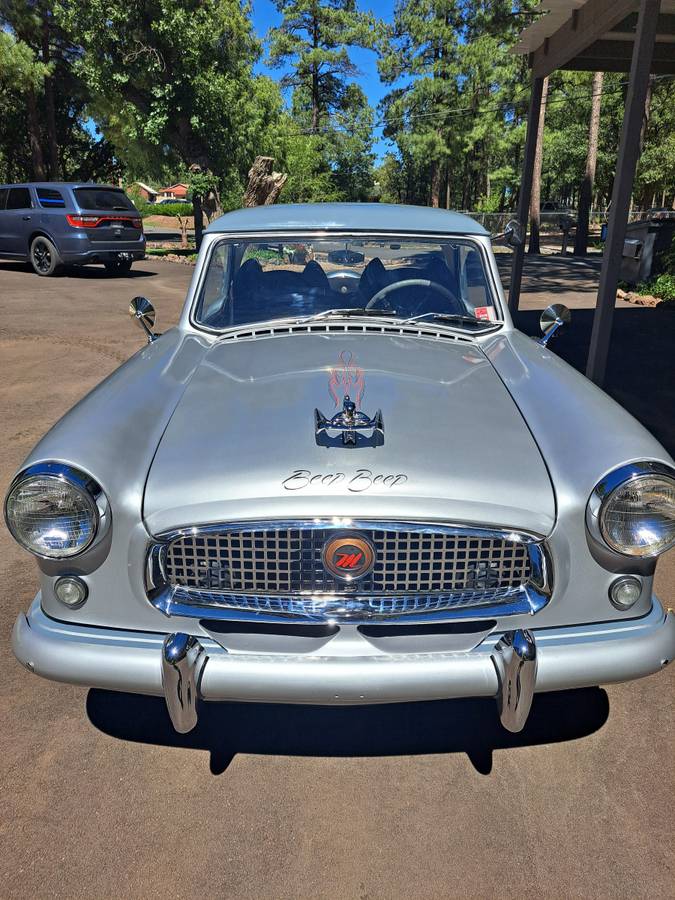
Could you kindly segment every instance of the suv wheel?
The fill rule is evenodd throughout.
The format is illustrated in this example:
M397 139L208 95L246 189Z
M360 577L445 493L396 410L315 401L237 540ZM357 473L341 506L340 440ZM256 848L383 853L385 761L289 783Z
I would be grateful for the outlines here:
M51 276L61 267L62 261L57 249L53 243L46 237L39 235L32 241L30 249L30 262L35 273L41 276Z
M132 264L132 260L122 260L104 263L107 274L126 274L131 270Z

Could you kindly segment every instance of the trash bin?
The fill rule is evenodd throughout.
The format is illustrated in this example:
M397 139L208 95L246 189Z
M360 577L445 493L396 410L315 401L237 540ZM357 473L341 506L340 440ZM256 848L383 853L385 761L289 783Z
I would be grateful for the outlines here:
M643 282L660 273L660 256L670 248L675 230L675 220L644 220L627 224L619 279L631 285Z

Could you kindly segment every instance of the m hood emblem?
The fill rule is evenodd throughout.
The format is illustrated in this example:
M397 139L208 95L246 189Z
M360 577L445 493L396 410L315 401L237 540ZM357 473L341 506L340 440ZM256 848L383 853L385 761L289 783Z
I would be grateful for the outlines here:
M335 577L344 581L351 581L365 576L372 570L375 559L375 553L372 544L363 537L345 534L331 538L323 547L323 563L326 570Z

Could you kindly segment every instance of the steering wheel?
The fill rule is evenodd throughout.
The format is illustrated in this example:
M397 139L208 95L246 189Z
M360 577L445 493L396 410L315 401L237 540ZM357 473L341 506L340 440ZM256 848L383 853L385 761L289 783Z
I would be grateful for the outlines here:
M389 294L404 288L412 287L430 289L440 294L454 306L460 309L461 305L455 295L442 285L432 280L415 278L395 282L382 288L376 292L367 304L365 309L371 309L380 301L387 298Z

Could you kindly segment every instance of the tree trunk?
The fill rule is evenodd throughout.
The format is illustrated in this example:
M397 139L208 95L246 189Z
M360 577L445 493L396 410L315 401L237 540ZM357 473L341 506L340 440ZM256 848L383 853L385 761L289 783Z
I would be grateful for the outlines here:
M585 256L587 252L589 229L589 218L592 201L597 159L599 129L603 80L603 72L594 72L592 84L592 101L588 137L588 143L585 172L580 188L578 214L578 218L573 252L575 256Z
M248 174L248 184L243 199L243 207L252 207L264 205L270 205L276 202L281 191L288 178L287 174L273 172L274 157L257 156Z
M33 178L38 181L46 179L45 167L41 144L40 122L38 114L36 97L32 87L26 93L27 118L28 134L32 160Z
M431 183L431 206L437 209L440 205L441 175L441 168L438 162L432 162Z
M451 207L451 194L450 169L449 162L450 161L446 162L445 183L446 192L445 203L445 207L448 211Z
M203 237L203 219L202 200L201 195L193 192L193 208L195 237L195 245L198 252L200 249Z
M312 66L311 102L312 106L311 131L313 135L318 133L320 103L319 90L319 79L318 64L313 61ZM312 46L315 51L319 47L319 29L316 10L313 15L312 28Z
M530 206L530 232L528 254L540 254L540 216L541 194L541 180L543 149L543 137L546 105L549 81L548 76L543 79L541 103L536 142L535 156L533 166Z
M60 177L60 170L56 124L54 93L54 78L49 74L44 80L46 123L49 157L49 177L57 181ZM50 61L50 32L48 14L46 10L43 15L42 32L42 61L47 66Z

